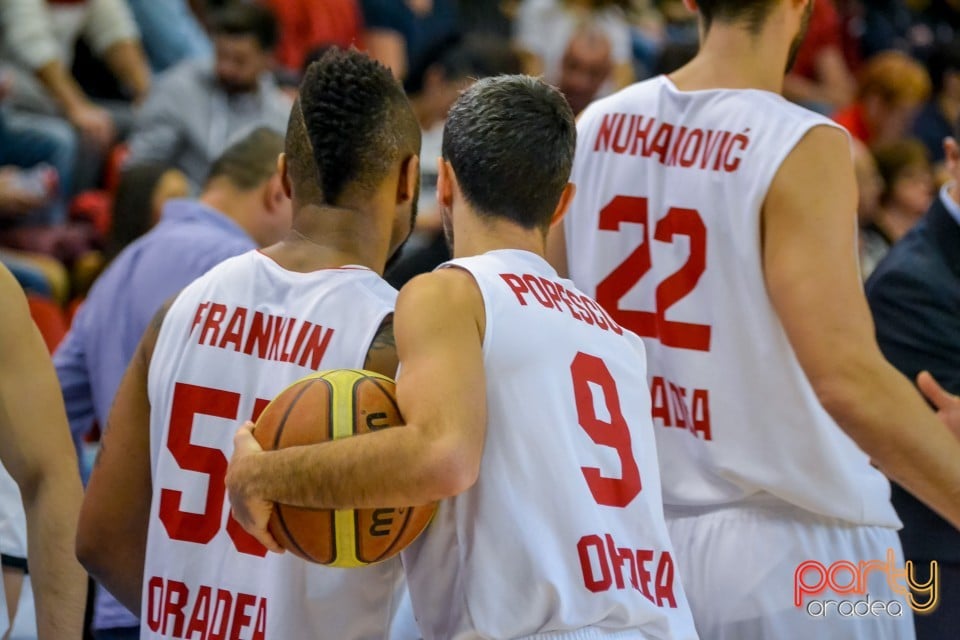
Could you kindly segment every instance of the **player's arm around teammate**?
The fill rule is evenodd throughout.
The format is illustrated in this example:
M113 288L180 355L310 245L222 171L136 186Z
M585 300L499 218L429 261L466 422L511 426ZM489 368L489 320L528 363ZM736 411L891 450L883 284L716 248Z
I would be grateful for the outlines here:
M60 640L81 638L87 577L73 555L73 540L82 492L75 454L69 433L62 398L52 364L40 335L30 318L28 307L18 284L7 270L0 267L0 373L0 458L20 488L27 520L28 540L28 558L36 601L37 628L39 640Z
M848 141L843 131L819 126L810 131L783 163L768 192L762 212L763 263L766 282L771 300L801 364L825 409L869 456L880 469L960 528L960 442L933 414L907 380L885 361L875 341L872 322L856 269L855 226L848 212L855 211L857 195Z
M481 344L485 321L482 297L471 275L453 267L417 277L403 288L398 299L395 322L397 352L403 367L397 381L397 400L407 425L313 446L263 452L252 435L249 423L236 434L234 454L228 470L227 483L233 512L238 522L270 548L279 549L267 531L272 502L316 508L355 508L417 506L456 495L470 488L477 479L486 431L486 395Z
M139 617L145 554L152 490L149 435L150 407L147 392L147 376L151 357L162 322L170 303L168 302L158 311L146 332L120 384L101 442L101 446L83 501L77 533L77 556L90 574L132 612Z

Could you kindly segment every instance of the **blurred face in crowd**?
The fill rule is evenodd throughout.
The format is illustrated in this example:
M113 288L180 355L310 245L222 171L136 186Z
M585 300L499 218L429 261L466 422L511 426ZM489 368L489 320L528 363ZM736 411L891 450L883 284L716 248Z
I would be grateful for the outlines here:
M271 62L270 52L263 49L257 39L252 35L239 35L219 34L214 37L215 59L215 72L219 82L225 91L232 94L256 91L260 75L269 70Z
M913 216L919 218L923 216L931 204L934 188L932 173L928 163L917 163L905 166L894 178L890 187L890 199L891 203Z
M909 101L892 101L886 100L879 96L874 95L865 97L864 102L865 117L873 136L871 140L871 145L880 145L908 137L911 125L915 118L921 106L919 102Z
M568 100L574 113L578 113L588 106L612 72L613 66L611 55L611 46L609 41L602 33L582 33L573 36L562 58L558 87Z

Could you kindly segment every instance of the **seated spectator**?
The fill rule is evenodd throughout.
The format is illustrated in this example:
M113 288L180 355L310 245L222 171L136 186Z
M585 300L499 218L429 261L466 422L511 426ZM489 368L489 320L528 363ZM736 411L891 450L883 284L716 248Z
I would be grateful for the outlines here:
M879 211L872 225L881 233L890 245L894 244L912 228L928 209L934 196L934 187L932 171L925 147L916 139L905 139L877 147L874 152L878 168L885 185L881 195Z
M904 54L896 51L888 51L876 55L866 62L860 74L856 99L852 105L834 114L834 120L846 128L852 136L862 141L872 148L904 137L923 102L929 97L931 85L930 78L922 65Z
M25 201L23 189L19 189L18 200L13 210L5 209L8 216L14 212L21 221L29 218L30 222L57 223L66 220L68 199L72 192L74 167L77 159L76 135L70 125L59 118L23 113L13 113L2 107L11 85L11 76L0 71L0 167L23 170L30 170L39 165L47 165L53 168L56 176L56 192L41 198L35 196ZM5 185L6 192L11 195L13 173L8 170Z
M122 172L113 201L110 236L107 245L107 259L111 260L128 245L151 229L160 219L162 210L167 201L176 198L183 198L189 196L189 184L184 174L176 168L156 163L148 163L128 168Z
M186 59L206 58L212 56L212 44L190 7L187 0L127 0L140 31L144 48L153 71L159 73Z
M952 124L960 118L960 43L952 43L939 46L932 52L927 64L933 85L933 95L919 114L913 124L913 135L923 142L927 148L931 159L935 164L942 164L945 158L943 143L944 139L952 135Z
M46 161L58 168L62 198L45 222L59 222L65 218L67 199L76 192L95 186L100 174L101 161L109 145L130 127L130 106L124 103L97 104L84 93L70 71L75 44L81 36L106 63L107 67L134 100L143 98L149 90L150 74L135 25L123 0L78 0L70 2L56 2L45 0L4 0L0 5L0 26L4 34L0 62L14 77L12 92L6 101L5 128L27 134L33 142L42 137L52 149ZM82 154L85 162L77 163L78 153ZM72 126L62 123L64 117Z
M4 44L0 58L16 73L10 103L15 109L39 114L65 116L87 140L104 150L116 137L118 129L123 129L129 121L128 108L118 105L110 105L112 112L94 103L82 91L70 72L73 50L81 35L106 64L134 100L145 98L150 86L150 73L135 24L124 0L81 0L69 2L55 2L47 0L5 0L0 6L0 22L4 29Z
M215 53L214 61L186 61L159 77L153 90L138 112L129 142L129 154L126 166L155 162L175 166L184 173L195 187L203 182L214 159L238 136L258 126L269 126L283 133L289 115L290 101L277 86L270 71L273 51L278 38L276 21L270 10L260 5L233 2L212 16L211 24Z
M575 114L579 114L599 95L604 85L610 81L613 70L612 45L606 33L597 26L587 23L580 26L570 39L561 59L559 76L556 85L565 96Z
M278 20L280 36L276 51L277 62L286 74L298 77L309 53L323 46L336 46L346 50L353 46L362 49L363 18L357 0L326 0L319 2L312 0L268 0Z
M859 196L857 214L859 230L858 246L861 277L865 281L890 248L890 242L878 228L876 222L880 214L880 204L885 185L873 155L863 143L855 139L851 141L855 173Z
M808 33L799 49L791 72L785 78L784 95L789 99L824 113L830 113L849 104L854 98L855 82L844 58L842 46L842 23L833 0L817 0L813 5Z
M523 0L519 8L516 24L516 38L519 47L531 57L528 72L534 75L542 74L549 83L558 84L561 73L562 61L572 38L584 24L591 24L591 30L599 30L605 33L609 42L612 64L611 79L604 86L600 95L605 95L634 81L632 53L632 38L629 24L623 9L627 3L616 0Z

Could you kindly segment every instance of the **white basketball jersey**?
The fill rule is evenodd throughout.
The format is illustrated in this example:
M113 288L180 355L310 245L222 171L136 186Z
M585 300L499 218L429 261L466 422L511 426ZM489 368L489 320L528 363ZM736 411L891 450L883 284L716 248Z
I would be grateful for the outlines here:
M397 292L375 273L360 266L306 273L289 272L261 253L255 251L227 260L187 287L177 298L164 319L149 371L148 385L151 408L151 456L153 485L141 615L141 639L184 638L263 640L386 639L403 590L402 567L397 559L361 569L343 570L310 564L290 554L269 554L232 519L224 483L234 432L243 422L260 413L269 400L294 381L318 369L362 368L368 349L382 321L393 309Z
M559 276L542 258L524 251L504 250L446 263L470 271L479 286L485 307L486 323L483 345L488 414L486 437L478 482L464 494L442 501L433 523L403 555L413 605L425 640L460 640L476 638L562 638L687 639L696 637L686 598L678 579L672 548L666 531L648 394L634 392L646 386L644 352L640 339L615 324L596 303Z
M750 495L766 492L810 511L856 523L899 526L889 501L889 483L823 409L801 367L767 293L762 266L760 213L769 187L783 160L813 126L835 126L824 118L769 92L754 90L679 91L663 76L632 86L591 106L580 120L572 181L578 190L564 224L571 279L597 299L619 323L644 338L666 505L705 506L736 502Z

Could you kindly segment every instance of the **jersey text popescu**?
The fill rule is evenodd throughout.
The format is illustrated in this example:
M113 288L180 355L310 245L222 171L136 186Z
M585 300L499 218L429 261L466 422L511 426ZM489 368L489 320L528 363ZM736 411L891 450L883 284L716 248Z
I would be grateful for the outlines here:
M431 526L403 554L413 603L426 640L458 640L481 638L600 638L690 640L696 636L664 523L660 483L645 376L644 348L638 337L620 327L597 303L563 279L540 257L524 251L502 250L446 263L448 268L461 268L473 275L483 298L486 320L483 348L488 413L486 437L478 482L466 492L442 502Z

